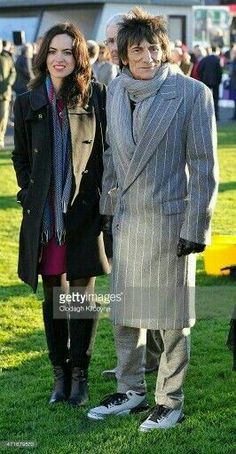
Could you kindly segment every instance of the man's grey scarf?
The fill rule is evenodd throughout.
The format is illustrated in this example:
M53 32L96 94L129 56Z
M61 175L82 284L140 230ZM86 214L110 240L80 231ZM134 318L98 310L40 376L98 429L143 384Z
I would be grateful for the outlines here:
M116 80L115 92L113 94L113 103L108 103L108 120L110 117L110 128L108 127L108 133L111 137L116 149L126 152L129 156L129 158L133 155L136 145L143 136L145 129L148 133L146 122L146 117L156 94L168 75L169 65L164 63L158 70L155 76L149 80L140 80L134 79L128 69L123 69L121 74ZM131 101L135 102L135 108L132 116L130 100Z
M44 209L42 225L42 241L45 245L53 236L59 245L63 244L65 240L65 235L64 214L66 213L70 197L72 184L72 173L71 150L70 132L68 116L66 106L63 106L62 102L56 98L56 95L50 78L47 78L46 83L49 101L51 106L53 132L52 169L51 182L49 192Z

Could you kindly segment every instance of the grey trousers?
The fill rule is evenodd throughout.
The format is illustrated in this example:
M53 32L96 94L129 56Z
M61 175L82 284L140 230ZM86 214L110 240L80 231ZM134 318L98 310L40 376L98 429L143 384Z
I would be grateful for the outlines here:
M147 332L146 354L146 369L153 369L157 367L159 367L160 360L162 351L163 351L163 342L160 333L160 331L156 330L152 330L148 329Z
M163 343L164 349L161 355L156 386L155 396L155 400L157 404L166 406L173 409L182 407L184 398L183 389L183 384L190 358L190 329L186 328L182 330L159 330ZM130 390L138 392L146 392L145 372L146 338L146 330L144 329L127 327L118 325L113 326L117 357L117 371L116 375L117 381L117 392L124 393Z

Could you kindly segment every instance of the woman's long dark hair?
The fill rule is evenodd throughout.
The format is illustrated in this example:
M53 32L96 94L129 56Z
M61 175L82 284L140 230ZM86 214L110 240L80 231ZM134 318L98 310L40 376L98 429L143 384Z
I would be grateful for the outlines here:
M79 102L82 107L87 104L89 93L89 85L91 77L91 71L86 41L79 28L72 23L65 22L67 23L59 23L48 30L43 37L38 53L34 58L33 67L35 78L29 83L29 88L34 88L40 85L45 81L47 74L47 66L46 62L51 41L56 36L60 34L68 34L73 40L72 51L75 61L75 67L72 73L64 79L60 94L66 104L72 106Z

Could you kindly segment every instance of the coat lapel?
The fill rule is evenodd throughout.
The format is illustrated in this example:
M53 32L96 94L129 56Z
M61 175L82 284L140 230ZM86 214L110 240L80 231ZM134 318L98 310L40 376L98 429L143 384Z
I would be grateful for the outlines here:
M83 108L84 107L75 106L75 108L70 108L68 112L71 134L72 157L74 177L75 177L76 189L71 203L73 203L77 195L78 195L82 177L85 170L92 151L95 135L96 123L94 110L90 103L90 105Z
M72 203L74 202L75 198L78 194L83 173L86 169L87 164L91 154L95 137L96 124L94 108L90 97L88 106L82 107L78 105L68 109L68 113L71 135L72 157L73 172L75 179L75 192L73 195ZM49 122L49 110L48 99L45 84L44 84L31 91L30 96L30 100L31 108L27 116L27 120L36 120L42 132L42 124L43 126L44 134L47 134L50 143L50 140L48 128ZM44 110L47 105L47 111ZM48 147L44 147L46 151Z
M182 93L177 94L176 84L177 74L172 74L167 77L150 109L146 119L146 127L140 141L137 145L125 178L123 189L123 193L133 183L142 171L153 154L153 153L157 151L158 145L160 143L169 127L182 101Z
M30 93L30 103L31 107L33 110L34 111L40 110L40 109L48 104L48 98L45 84L43 84L33 89Z

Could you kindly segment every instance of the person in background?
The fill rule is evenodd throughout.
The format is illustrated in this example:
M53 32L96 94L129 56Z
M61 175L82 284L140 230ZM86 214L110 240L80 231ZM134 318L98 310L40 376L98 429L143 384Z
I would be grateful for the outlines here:
M196 260L196 252L202 252L210 240L210 223L217 193L218 172L216 142L217 135L212 94L206 85L173 71L169 63L171 58L166 23L162 16L152 16L140 8L135 8L123 20L118 32L117 41L122 70L120 75L109 84L107 95L107 149L104 154L104 171L100 210L103 215L114 215L112 227L113 239L112 294L121 295L120 299L111 303L111 312L118 363L116 375L117 379L117 391L103 399L99 405L88 412L88 418L95 420L104 420L111 415L117 416L130 414L147 409L147 391L144 374L146 335L146 329L158 330L163 342L155 393L156 405L138 428L142 432L172 428L184 418L183 410L184 400L183 385L190 359L190 329L195 323L194 293Z
M43 38L42 36L39 36L35 42L34 41L32 45L33 49L33 52L32 67L34 66L34 62L37 54L38 54Z
M119 27L119 25L122 21L125 15L123 14L116 14L110 18L107 22L105 32L106 37L104 41L104 43L109 49L111 57L113 63L119 66L119 58L117 44L117 35Z
M8 121L10 106L11 99L12 95L12 87L15 81L16 77L16 73L13 60L11 56L5 51L3 52L2 40L0 38L0 149L4 149L4 140L6 132Z
M3 48L2 53L2 54L7 56L11 58L14 64L14 57L13 59L14 51L14 46L12 42L11 41L3 40L2 43Z
M54 388L48 403L52 404L66 400L72 405L84 405L88 400L88 371L95 335L97 319L84 312L84 318L70 316L69 320L65 317L54 316L54 309L58 307L54 291L64 285L65 275L71 289L75 288L90 304L89 296L94 294L95 276L109 272L109 266L104 247L102 231L103 218L99 213L99 198L103 168L102 159L104 144L106 123L105 114L105 87L91 82L91 72L86 42L79 29L70 22L56 25L47 31L43 39L34 63L35 78L31 82L29 91L17 97L15 103L15 121L14 142L15 146L12 156L18 184L20 188L17 198L23 209L23 216L20 235L18 273L19 277L36 291L38 282L38 275L42 275L44 297L43 308L43 319L50 360L52 364L54 379Z
M110 81L114 79L118 74L119 69L116 64L112 63L109 48L103 43L98 43L99 47L99 52L97 60L94 64L93 67L94 70L96 75L97 81L106 85L108 85Z
M15 92L16 96L25 92L28 88L28 84L30 81L34 76L32 67L33 57L33 48L32 44L28 43L26 43L23 47L21 53L18 57L15 64L16 72L17 76L13 88Z
M99 46L97 42L93 40L87 40L87 45L89 57L90 64L92 69L92 80L94 81L98 81L97 78L96 69L95 65L98 58L99 52Z
M220 48L221 50L224 46L224 38L223 31L220 29L216 30L214 30L211 34L210 39L210 43L211 47Z
M212 47L211 53L202 59L199 64L199 70L200 80L212 90L214 102L215 111L216 119L219 120L219 110L218 106L219 98L219 87L221 82L223 70L221 65L219 56L220 52L218 48Z
M236 45L231 49L230 56L230 61L228 64L229 73L230 81L229 87L230 89L230 99L234 101L234 111L233 115L232 120L236 120Z
M178 66L180 68L182 60L183 52L181 48L179 47L175 47L171 49L171 54L172 62Z
M184 52L183 50L182 60L180 66L180 68L185 75L190 76L191 72L192 72L193 64L191 61L191 56L187 50L185 50Z
M159 362L163 345L162 340L160 336L159 331L153 330L147 330L146 358L145 372L150 373L154 372L158 370ZM112 61L115 65L119 65L119 59L117 43L117 36L119 28L119 24L121 24L126 14L116 14L109 19L106 25L106 31L105 29L106 38L104 42L107 46L110 52L111 57ZM102 373L102 377L110 379L116 379L116 374L117 368L104 370Z
M14 60L15 54L15 49L14 44L10 41L4 40L2 41L3 45L3 49L2 54L10 58L13 65L15 64L15 58ZM14 91L12 91L11 94L11 99L9 105L8 125L10 127L14 126L13 103L14 105Z
M190 75L193 78L197 80L200 80L199 65L202 59L207 55L206 51L204 47L199 45L195 45L193 49L193 50L191 58L193 64L192 67Z

